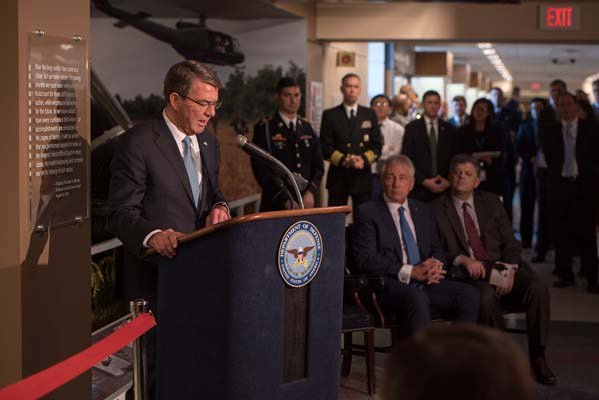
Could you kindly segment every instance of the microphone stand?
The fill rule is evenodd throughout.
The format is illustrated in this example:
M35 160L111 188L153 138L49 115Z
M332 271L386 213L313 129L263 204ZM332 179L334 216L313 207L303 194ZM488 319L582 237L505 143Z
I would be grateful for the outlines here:
M289 186L293 189L292 192L295 196L297 201L295 202L299 205L299 209L304 209L305 207L303 201L302 195L296 180L293 174L284 164L274 157L271 156L269 159L274 165L274 166L264 161L263 162L272 169L276 171L278 169L278 172L283 174L285 179L282 181L286 181L288 188ZM262 160L259 157L258 160ZM274 168L275 165L277 168Z

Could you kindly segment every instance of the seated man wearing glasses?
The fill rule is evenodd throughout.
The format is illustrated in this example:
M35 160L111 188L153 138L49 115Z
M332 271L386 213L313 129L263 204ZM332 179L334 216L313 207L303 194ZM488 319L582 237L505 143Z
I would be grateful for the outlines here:
M551 385L556 383L556 377L546 364L545 355L550 317L549 293L547 287L530 267L521 263L521 245L515 238L508 216L498 196L490 193L475 191L480 182L479 177L478 164L470 155L460 154L452 159L449 172L450 192L437 199L433 203L440 239L447 254L446 263L456 268L455 274L480 290L480 322L501 329L505 329L503 309L525 311L528 330L529 353L534 374L539 383Z
M477 322L479 308L479 294L471 285L445 280L446 270L442 267L445 256L439 241L432 208L428 205L407 197L414 186L415 176L414 166L409 158L404 155L395 155L386 159L380 173L385 196L360 206L352 232L352 252L356 269L362 272L381 275L384 281L377 294L383 308L392 311L400 321L399 328L401 335L408 336L430 323L434 311L444 317L463 322Z
M220 81L213 71L197 61L184 61L170 67L164 82L164 93L166 104L160 119L135 126L119 137L112 160L109 202L110 211L109 222L110 229L125 245L124 295L128 299L141 298L154 300L156 288L156 267L139 260L145 250L151 247L164 257L174 257L176 250L178 237L204 227L229 219L229 210L218 184L219 146L215 136L204 131L220 105L219 96Z

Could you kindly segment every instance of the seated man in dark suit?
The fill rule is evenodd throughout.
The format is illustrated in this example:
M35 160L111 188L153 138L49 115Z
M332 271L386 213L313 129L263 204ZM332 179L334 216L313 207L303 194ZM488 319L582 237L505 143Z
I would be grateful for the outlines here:
M411 199L407 201L407 196L414 186L415 167L407 156L397 155L387 159L381 171L381 178L384 190L384 196L361 206L357 215L352 236L352 250L355 257L355 265L358 270L369 273L383 274L385 283L378 294L382 308L393 310L401 320L402 334L410 335L431 321L431 308L459 321L474 322L478 319L479 293L471 286L463 283L444 280L446 272L443 266L444 253L439 242L432 210L428 205Z
M527 265L521 263L521 245L514 237L510 222L498 196L487 192L475 192L475 188L479 185L478 165L470 155L457 155L452 161L450 167L451 192L434 201L433 205L441 242L446 252L446 263L454 265L457 274L463 270L464 279L480 290L480 319L482 323L505 330L502 306L520 308L526 310L530 358L536 379L543 384L555 384L556 380L555 376L546 364L544 352L547 341L550 314L549 293L547 287ZM508 270L504 284L492 285L488 283L490 266L500 261Z

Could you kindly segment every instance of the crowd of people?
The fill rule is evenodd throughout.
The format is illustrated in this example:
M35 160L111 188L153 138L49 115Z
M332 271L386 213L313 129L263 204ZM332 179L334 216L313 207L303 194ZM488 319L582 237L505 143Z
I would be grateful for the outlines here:
M487 97L475 100L469 115L465 96L455 96L451 101L452 117L444 117L442 96L434 90L426 91L420 98L408 84L392 99L382 94L372 97L369 108L358 104L361 87L360 77L350 72L341 81L342 104L324 111L319 138L310 127L309 139L298 132L301 124L307 130L310 124L297 115L299 100L290 108L285 96L290 86L299 91L299 85L286 77L279 83L277 98L279 109L274 116L258 123L254 131L254 142L268 150L264 143L270 140L272 153L293 171L302 174L309 183L306 190L317 197L325 159L330 162L326 185L329 206L346 205L350 196L353 204L352 254L357 271L381 274L387 282L377 295L383 307L396 313L406 337L411 337L430 322L436 313L456 321L473 322L504 329L503 311L512 309L526 312L531 366L537 382L554 385L556 379L545 358L550 314L548 289L531 266L521 258L522 248L531 248L536 231L536 253L531 262L544 262L548 249L555 248L555 288L575 285L572 258L579 255L583 261L579 274L587 278L586 291L598 294L595 207L598 199L595 190L599 176L599 126L597 122L597 105L591 105L584 92L570 93L561 79L551 82L549 100L534 97L527 108L520 103L519 88L515 87L508 102L500 87L491 87ZM518 187L521 215L518 231L513 229L513 201ZM265 192L268 188L257 164L253 171ZM288 200L282 207L262 210L292 208L293 204ZM599 102L599 84L598 80L593 87ZM270 123L270 132L263 130Z
M421 98L422 114L417 114L419 98L407 85L392 99L378 94L367 108L358 104L362 79L352 72L341 79L342 104L323 112L319 136L308 121L298 115L301 96L299 83L284 77L277 86L277 113L255 125L253 141L307 180L301 197L306 207L318 206L325 159L330 163L327 175L328 205L345 205L351 197L354 223L350 244L355 270L382 275L385 282L378 296L383 307L397 313L403 334L419 344L419 334L438 312L446 319L504 329L503 311L514 310L526 312L530 363L536 381L549 385L557 383L545 357L550 316L548 289L531 266L522 260L521 249L532 245L535 203L538 215L535 261L543 261L549 248L555 248L556 288L575 285L572 257L580 254L588 293L598 293L595 210L599 160L599 130L596 118L598 105L590 105L583 92L569 93L561 79L550 83L550 99L532 98L527 118L522 119L517 96L506 102L501 88L491 88L488 99L477 99L469 116L465 97L457 96L450 102L455 114L448 120L442 117L442 98L436 91L426 91ZM215 72L195 61L184 61L169 68L164 84L165 107L159 120L135 126L119 138L111 166L109 229L125 244L126 273L123 291L126 298L144 297L155 304L158 277L156 263L140 259L149 247L164 257L175 257L180 236L230 219L229 208L219 188L219 146L215 136L203 133L219 107L220 82ZM262 165L252 163L253 171L263 190L262 211L290 209L294 206L280 180ZM516 183L516 165L520 162L521 241L517 241L512 225L512 206ZM599 100L599 81L593 84L595 97ZM456 332L456 343L471 334L466 330L463 337ZM483 333L489 343L496 339Z

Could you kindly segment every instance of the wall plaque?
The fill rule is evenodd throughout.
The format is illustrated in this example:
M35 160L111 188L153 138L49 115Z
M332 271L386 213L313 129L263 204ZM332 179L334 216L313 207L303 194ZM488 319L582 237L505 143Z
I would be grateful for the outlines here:
M86 116L87 81L86 42L77 37L69 38L48 36L38 31L29 35L29 48L27 93L28 109L27 121L28 147L28 164L30 227L35 230L44 230L49 227L81 221L89 216L89 147L85 137L87 127Z

